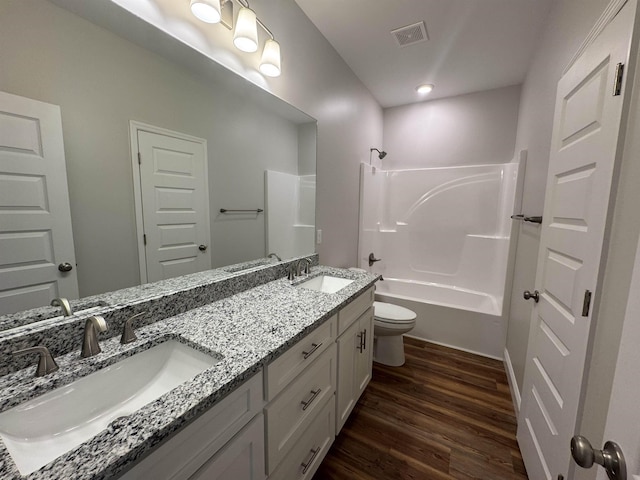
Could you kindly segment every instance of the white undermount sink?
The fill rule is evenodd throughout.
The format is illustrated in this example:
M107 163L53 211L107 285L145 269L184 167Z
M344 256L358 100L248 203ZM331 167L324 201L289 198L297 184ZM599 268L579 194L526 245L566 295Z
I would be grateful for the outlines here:
M222 357L208 355L174 340L168 340L64 386L21 404L0 414L0 435L22 475L32 473L56 458L91 438L103 430L118 417L127 416L219 362Z
M335 293L354 282L354 280L347 279L325 275L318 275L320 276L313 277L297 285L300 287L323 292L326 293Z

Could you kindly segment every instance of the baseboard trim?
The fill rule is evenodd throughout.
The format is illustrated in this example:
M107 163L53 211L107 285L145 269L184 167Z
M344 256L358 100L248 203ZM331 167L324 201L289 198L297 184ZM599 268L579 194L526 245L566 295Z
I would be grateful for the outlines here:
M446 344L448 343L439 342L408 334L404 334L404 336L412 338L426 342L462 351L473 354L492 359L500 361L504 361L504 359L500 357L491 355L485 353L463 348L454 345Z
M521 397L520 392L518 388L516 379L515 374L508 350L505 347L504 354L504 361L505 369L507 373L507 377L513 403L516 415L517 416L519 415L521 404Z

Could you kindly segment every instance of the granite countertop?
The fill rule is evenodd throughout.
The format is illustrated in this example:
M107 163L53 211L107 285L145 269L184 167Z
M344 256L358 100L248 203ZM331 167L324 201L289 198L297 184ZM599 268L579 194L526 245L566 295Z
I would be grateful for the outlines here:
M0 411L4 411L22 402L53 389L70 383L74 380L169 339L174 339L206 353L218 353L223 357L220 362L127 417L116 419L102 432L28 476L20 475L4 444L0 440L0 479L93 479L112 478L127 469L130 464L192 419L201 414L318 326L376 282L377 276L366 273L321 266L312 268L312 277L324 273L355 281L333 295L294 286L285 277L164 320L136 329L138 340L128 345L121 345L117 336L101 342L102 353L87 359L80 358L78 351L56 358L60 368L57 372L40 378L33 377L33 369L24 369L0 378Z

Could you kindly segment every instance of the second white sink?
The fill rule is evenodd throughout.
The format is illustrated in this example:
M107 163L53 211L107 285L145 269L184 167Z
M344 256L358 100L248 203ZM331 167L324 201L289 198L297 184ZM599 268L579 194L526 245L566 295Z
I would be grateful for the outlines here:
M330 276L328 275L321 275L309 279L297 285L300 287L323 292L326 293L335 293L354 282L353 280Z
M174 340L169 340L64 386L15 407L0 414L0 435L20 472L24 475L34 472L56 458L91 438L103 430L118 417L127 416L219 362L221 357L214 357L203 353Z

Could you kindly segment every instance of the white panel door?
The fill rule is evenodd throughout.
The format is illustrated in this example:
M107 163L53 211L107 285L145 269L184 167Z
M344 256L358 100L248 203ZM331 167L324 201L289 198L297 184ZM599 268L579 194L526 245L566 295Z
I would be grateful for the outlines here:
M210 251L209 247L210 241L206 145L205 141L188 140L167 134L138 130L137 135L139 154L140 185L144 226L146 270L146 281L151 282L211 269Z
M79 298L67 183L60 107L6 93L0 91L0 315L46 305L55 297ZM57 265L67 263L73 268L67 272L60 271Z
M533 479L558 479L560 474L567 478L570 463L569 442L575 431L593 307L583 316L583 300L587 290L596 295L613 171L617 152L623 101L623 96L612 96L617 63L626 63L634 16L628 5L610 23L562 78L558 85L551 152L535 289L540 290L540 301L533 310L523 389L523 401L518 423L518 439L529 477Z

